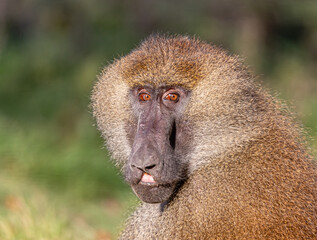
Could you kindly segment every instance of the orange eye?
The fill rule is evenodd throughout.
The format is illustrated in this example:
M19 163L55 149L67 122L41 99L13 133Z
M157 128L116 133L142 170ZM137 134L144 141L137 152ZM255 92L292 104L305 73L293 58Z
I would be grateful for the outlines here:
M147 101L151 100L151 96L149 94L145 93L140 93L139 96L140 101Z
M170 93L166 95L165 98L167 100L168 100L172 101L177 102L179 97L178 94L174 93Z

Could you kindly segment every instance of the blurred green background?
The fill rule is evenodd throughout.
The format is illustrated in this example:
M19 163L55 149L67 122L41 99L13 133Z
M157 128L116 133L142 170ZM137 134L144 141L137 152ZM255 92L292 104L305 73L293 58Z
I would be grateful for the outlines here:
M194 35L204 40L219 45L233 53L246 57L246 62L266 85L272 89L296 111L310 137L309 142L313 150L317 148L317 1L283 1L277 0L261 1L151 0L0 0L0 240L90 239L101 240L115 239L125 218L138 202L111 163L103 146L103 142L96 129L89 109L90 93L97 75L103 67L114 59L126 54L148 35L152 33L172 33Z

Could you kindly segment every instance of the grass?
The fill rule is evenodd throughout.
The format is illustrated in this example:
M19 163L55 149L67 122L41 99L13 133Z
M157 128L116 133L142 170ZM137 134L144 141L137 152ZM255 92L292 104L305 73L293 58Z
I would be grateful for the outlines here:
M42 240L64 239L62 240L75 239L93 239L98 240L113 239L119 229L117 227L123 220L123 214L131 204L126 198L107 198L97 201L77 201L68 197L54 194L27 181L27 179L13 179L3 173L0 179L3 184L0 187L1 201L0 210L1 214L0 221L0 239L5 240L30 240L37 239ZM126 196L132 200L131 196Z
M6 240L51 239L94 239L98 240L113 239L118 233L127 214L137 202L129 187L125 185L117 171L107 159L105 149L101 148L102 142L90 122L89 118L82 120L75 135L68 139L60 136L54 127L41 126L26 128L14 122L1 118L0 125L6 128L0 128L0 157L1 161L0 180L0 209L1 213L0 222L0 239Z
M44 193L34 189L30 189L29 183L25 189L31 190L32 195L26 196L21 188L21 182L11 181L9 177L4 175L1 180L6 182L6 186L1 186L2 199L1 204L0 233L0 238L4 240L21 239L25 240L38 239L48 240L53 239L74 239L74 231L72 231L70 222L65 213L65 211L63 211L57 207L55 201L49 201ZM89 229L86 229L87 234Z

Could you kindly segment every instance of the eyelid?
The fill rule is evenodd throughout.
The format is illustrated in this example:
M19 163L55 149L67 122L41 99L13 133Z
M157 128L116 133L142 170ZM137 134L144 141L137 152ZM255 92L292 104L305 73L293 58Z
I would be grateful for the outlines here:
M163 100L167 100L172 102L176 102L175 103L179 101L180 94L178 92L172 91L167 91L163 96ZM174 100L168 99L168 98L170 94L175 95L176 95L176 100Z
M138 93L138 97L139 101L143 102L150 101L152 97L149 93L145 91L143 93L142 91ZM145 97L149 99L147 99L143 98Z
M144 93L148 93L148 91L144 88L140 88L137 90L137 94Z

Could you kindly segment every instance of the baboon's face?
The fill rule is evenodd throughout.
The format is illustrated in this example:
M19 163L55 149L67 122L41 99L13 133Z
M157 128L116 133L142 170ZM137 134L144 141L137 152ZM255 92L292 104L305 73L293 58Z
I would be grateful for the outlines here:
M130 97L135 116L137 120L137 126L131 130L133 140L131 153L125 171L125 178L139 198L145 202L154 203L159 203L168 199L173 193L176 187L184 178L186 174L186 165L181 162L181 158L186 152L187 137L185 124L182 120L182 114L189 98L190 92L184 88L171 86L167 87L155 88L148 86L141 86L135 88L130 91Z

